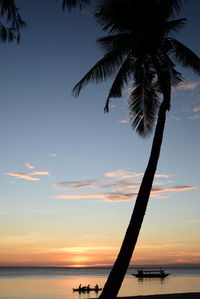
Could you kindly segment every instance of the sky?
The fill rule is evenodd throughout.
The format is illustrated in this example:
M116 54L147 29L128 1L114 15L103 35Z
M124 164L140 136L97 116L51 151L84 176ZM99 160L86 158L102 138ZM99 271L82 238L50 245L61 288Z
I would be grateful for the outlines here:
M88 85L76 100L71 94L72 88L98 59L102 58L102 52L96 43L97 38L105 35L97 25L92 15L92 9L77 10L70 13L61 9L61 1L47 0L15 0L22 17L27 23L27 27L21 30L21 43L5 43L0 45L1 52L0 59L1 70L0 91L0 186L0 266L49 266L64 267L103 266L112 265L118 252L130 218L141 179L147 163L153 138L141 139L131 127L127 103L128 93L126 88L121 99L112 99L109 115L102 112L111 81L96 85ZM185 80L184 84L173 91L171 109L167 116L163 145L150 199L138 242L131 264L135 265L192 264L200 264L200 200L200 162L199 155L200 141L199 137L200 121L200 79L189 70L181 70ZM200 25L199 13L200 9L200 1L189 0L185 4L180 17L187 17L187 24L175 37L183 42L199 55L200 51L199 31Z

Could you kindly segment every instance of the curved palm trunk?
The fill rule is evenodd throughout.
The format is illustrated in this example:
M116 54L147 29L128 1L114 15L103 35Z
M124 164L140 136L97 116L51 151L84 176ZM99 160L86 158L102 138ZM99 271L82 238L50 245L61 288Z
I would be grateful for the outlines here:
M169 96L168 99L164 99L160 107L158 118L153 141L152 148L150 156L146 170L144 174L135 204L133 212L119 253L117 258L106 282L103 290L99 298L104 299L112 299L116 298L128 268L140 231L145 213L150 194L152 187L154 177L156 170L161 148L166 117L166 111L169 107L168 102L169 104Z

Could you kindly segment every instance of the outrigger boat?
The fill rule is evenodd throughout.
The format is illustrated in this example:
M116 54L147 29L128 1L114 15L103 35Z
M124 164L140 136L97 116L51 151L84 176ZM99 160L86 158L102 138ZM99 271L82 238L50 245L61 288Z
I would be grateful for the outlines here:
M138 278L164 278L170 275L169 273L165 273L164 270L160 269L161 270L148 270L138 269L136 274L132 273L132 275Z
M94 291L97 292L102 290L103 289L98 287L91 288L93 287L89 287L89 288L85 286L77 288L73 288L73 292L77 292L82 293L88 292L89 294L90 291Z

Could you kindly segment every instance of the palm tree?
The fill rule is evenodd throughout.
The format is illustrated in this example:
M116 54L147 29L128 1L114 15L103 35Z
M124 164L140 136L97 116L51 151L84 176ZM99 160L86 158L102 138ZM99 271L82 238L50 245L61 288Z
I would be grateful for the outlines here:
M66 7L70 12L71 10L71 9L76 7L79 6L80 11L83 7L91 2L91 0L62 0L62 7L64 11Z
M5 22L6 20L7 25L5 26L1 21L0 24L0 39L2 42L11 41L17 40L18 43L20 39L20 29L26 25L26 24L22 19L20 15L19 10L16 6L14 0L0 0L0 12L1 18L2 16Z
M182 0L171 0L167 1L163 0L102 0L96 14L97 20L104 30L109 32L108 36L99 39L98 43L103 47L105 54L86 74L76 85L73 90L73 95L78 96L81 90L89 83L97 83L105 80L114 75L116 75L109 92L104 109L108 112L110 98L118 98L122 96L122 91L127 84L132 88L129 100L130 117L132 121L132 126L140 136L146 137L152 132L155 124L156 126L149 161L143 177L134 208L122 245L117 258L107 280L100 298L108 299L112 299L116 297L121 286L132 256L139 234L147 206L160 153L166 117L166 112L170 109L171 95L171 88L176 86L183 82L182 76L175 68L176 64L187 68L191 68L195 73L200 74L200 60L198 56L178 40L174 38L172 34L184 26L186 19L171 20L171 17L179 13L182 7ZM159 95L162 95L162 102L160 102Z

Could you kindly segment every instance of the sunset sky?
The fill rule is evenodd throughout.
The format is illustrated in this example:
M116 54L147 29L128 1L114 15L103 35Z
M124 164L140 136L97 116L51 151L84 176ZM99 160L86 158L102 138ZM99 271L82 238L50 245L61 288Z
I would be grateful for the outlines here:
M21 31L22 36L20 44L10 43L1 45L0 63L1 67L0 144L0 266L97 266L112 265L120 247L134 204L140 182L148 160L152 139L142 139L132 130L129 120L127 101L128 93L126 88L122 99L112 100L109 115L103 112L104 104L111 82L87 86L78 98L74 99L71 94L72 88L98 59L103 55L96 43L96 39L104 35L96 24L90 9L69 13L61 10L61 1L47 0L16 0L17 6L21 8L21 16L27 21L27 27ZM167 115L167 121L161 155L149 204L132 264L200 264L200 160L199 156L200 140L200 79L188 70L181 70L186 82L173 92L171 111ZM200 1L188 0L180 17L188 18L186 27L176 36L200 56L199 19Z

